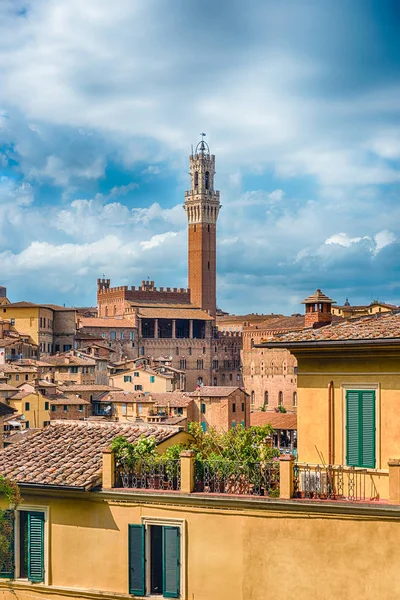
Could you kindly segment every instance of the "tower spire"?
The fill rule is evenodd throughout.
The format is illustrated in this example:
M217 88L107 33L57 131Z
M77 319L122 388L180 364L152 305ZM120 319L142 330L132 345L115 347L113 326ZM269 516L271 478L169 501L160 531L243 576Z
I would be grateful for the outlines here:
M184 206L188 220L188 265L189 285L192 303L207 311L214 317L216 316L216 224L220 208L219 191L214 191L215 156L210 154L210 149L204 138L206 134L201 132L201 139L189 158L191 183L191 189L185 192L185 202Z

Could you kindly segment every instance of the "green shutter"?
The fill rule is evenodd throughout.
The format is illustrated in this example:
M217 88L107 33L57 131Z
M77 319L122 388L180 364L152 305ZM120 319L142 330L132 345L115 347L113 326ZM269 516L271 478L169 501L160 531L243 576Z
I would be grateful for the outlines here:
M362 443L361 456L362 466L366 468L375 468L376 461L375 454L375 441L376 437L375 432L375 391L361 391L360 395L362 414Z
M375 422L375 391L368 390L358 391L349 391L346 392L346 413L347 421L346 425L347 453L346 457L347 465L366 468L375 468L376 463L375 448L376 443Z
M135 525L129 524L129 538L128 542L129 548L129 593L135 595L141 596L145 595L145 527L142 525Z
M358 391L349 391L346 392L346 426L347 448L346 461L348 466L359 466L360 456L359 458L360 437L361 429L359 415L359 395Z
M163 526L163 596L166 598L178 598L180 591L180 542L179 527Z
M28 579L33 582L44 582L44 514L39 512L28 512Z
M1 517L0 522L0 539L3 538L0 565L0 578L7 578L14 579L14 510L5 510L0 513Z

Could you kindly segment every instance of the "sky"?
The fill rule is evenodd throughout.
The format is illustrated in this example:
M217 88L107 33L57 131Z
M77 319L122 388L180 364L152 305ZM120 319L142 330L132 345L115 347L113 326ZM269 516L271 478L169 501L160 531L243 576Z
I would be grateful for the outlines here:
M301 301L318 287L339 303L365 304L375 299L400 305L400 3L396 0L246 0L168 0L0 0L0 284L7 286L9 299L82 306L96 303L96 279L105 275L113 285L136 285L148 277L160 286L187 287L187 223L182 204L189 185L188 156L202 131L216 157L215 187L220 190L222 207L218 221L217 268L218 307L233 313L301 313Z

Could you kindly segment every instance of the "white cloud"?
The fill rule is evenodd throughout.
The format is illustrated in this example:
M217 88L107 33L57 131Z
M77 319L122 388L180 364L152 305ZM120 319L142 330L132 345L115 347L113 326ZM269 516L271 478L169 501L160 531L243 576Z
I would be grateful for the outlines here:
M150 240L140 242L140 244L143 250L149 250L157 247L169 240L177 236L177 232L166 232L166 233L155 235L150 238Z
M280 189L278 189L268 194L269 199L273 201L273 202L277 202L281 201L284 195L284 192Z
M354 244L360 243L359 242L364 239L369 240L371 239L367 236L350 238L346 233L339 233L332 236L325 240L325 244L330 245L334 244L342 246L347 248Z
M375 242L376 246L374 253L377 254L384 248L389 245L393 244L397 239L396 235L392 231L384 230L377 233L374 237Z

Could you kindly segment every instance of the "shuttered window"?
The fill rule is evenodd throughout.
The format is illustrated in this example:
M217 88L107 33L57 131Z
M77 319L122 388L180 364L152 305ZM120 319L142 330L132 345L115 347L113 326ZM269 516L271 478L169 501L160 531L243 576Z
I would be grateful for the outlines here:
M44 514L40 512L28 512L28 579L34 582L44 582Z
M135 595L143 596L145 593L145 527L142 525L129 525L129 593Z
M180 598L180 590L181 569L180 560L180 528L176 526L144 525L129 525L129 593L134 595L143 596L150 593L160 593L162 588L162 597L167 598ZM150 549L148 553L148 560L146 564L146 547L150 543ZM146 589L146 568L148 581L151 589Z
M0 578L7 578L14 579L14 510L4 510L2 513L2 517L0 523L0 535L3 540L0 565Z
M353 466L367 468L375 468L376 464L376 436L375 413L375 391L371 390L348 390L346 393L346 431L347 451L346 460L348 466Z
M163 526L163 596L166 598L179 598L180 580L180 549L179 528L177 527Z

